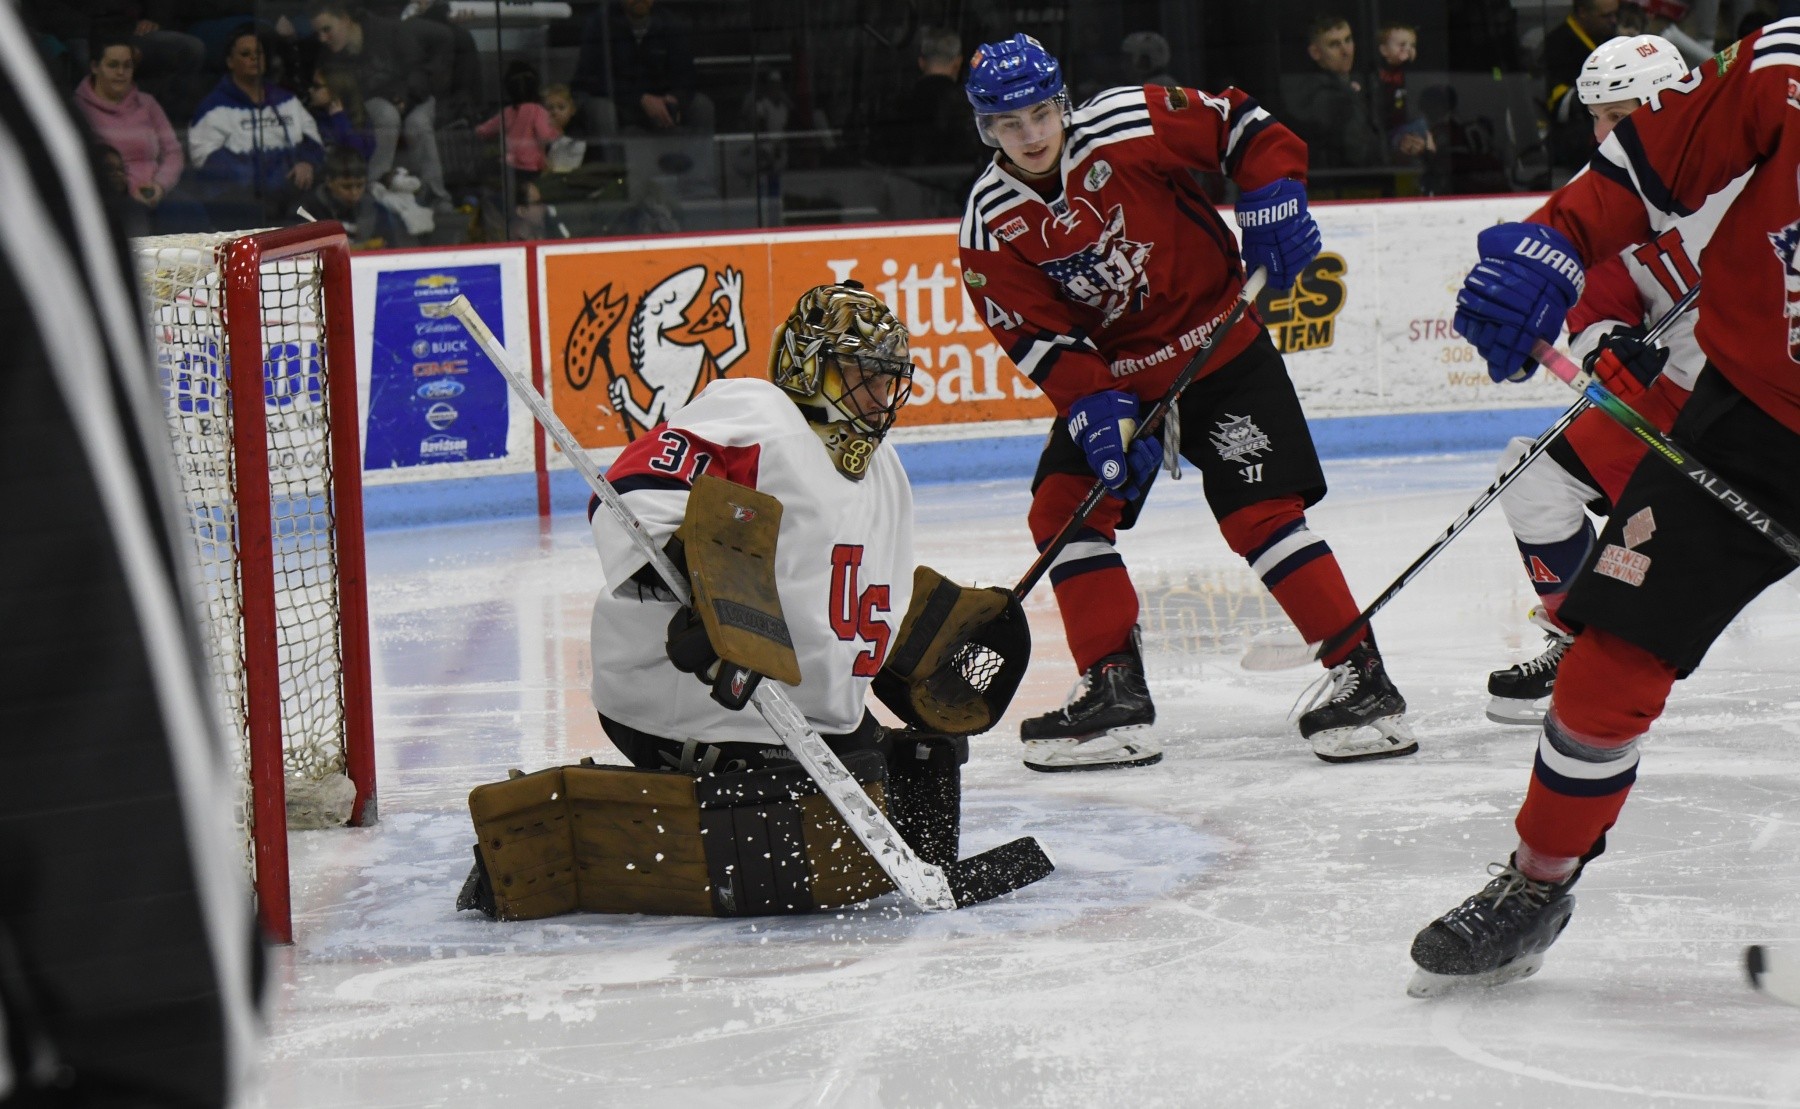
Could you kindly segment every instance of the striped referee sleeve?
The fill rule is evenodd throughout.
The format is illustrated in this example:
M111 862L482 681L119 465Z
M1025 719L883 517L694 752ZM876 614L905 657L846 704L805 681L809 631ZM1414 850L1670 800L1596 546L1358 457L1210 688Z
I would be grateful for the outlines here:
M58 1104L226 1105L239 1099L257 1046L260 961L246 882L231 821L227 747L213 708L187 588L173 462L129 264L96 188L86 141L11 5L0 4L0 335L0 494L9 518L0 547L0 1012L7 1050L0 1099L54 1086Z

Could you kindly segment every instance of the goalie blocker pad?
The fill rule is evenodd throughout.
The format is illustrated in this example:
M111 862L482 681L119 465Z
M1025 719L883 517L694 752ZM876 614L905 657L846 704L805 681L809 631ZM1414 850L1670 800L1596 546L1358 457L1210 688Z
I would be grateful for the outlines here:
M889 892L893 886L799 765L696 777L662 771L592 765L591 760L477 787L470 795L470 811L479 839L475 867L457 900L458 909L474 908L502 921L535 919L576 911L716 916L798 913L855 904ZM879 751L847 753L844 763L878 806L885 806L885 763Z
M695 610L699 614L713 650L725 661L793 686L801 683L801 673L777 589L775 558L783 506L774 496L704 473L694 481L677 537L683 542Z
M889 658L872 683L875 694L908 725L944 735L969 735L987 730L1003 716L1030 662L1030 631L1024 612L1010 591L998 588L963 588L927 566L915 569L912 600Z

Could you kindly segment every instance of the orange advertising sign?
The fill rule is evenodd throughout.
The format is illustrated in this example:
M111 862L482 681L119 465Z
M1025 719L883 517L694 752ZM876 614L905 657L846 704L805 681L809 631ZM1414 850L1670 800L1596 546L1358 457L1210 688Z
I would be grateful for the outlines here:
M886 302L911 332L915 372L911 399L900 417L901 427L1048 417L1051 407L1029 380L1018 373L992 338L965 291L953 225L833 231L552 246L541 248L546 373L554 408L583 447L620 446L659 422L718 377L762 376L767 370L772 332L802 292L818 284L855 278Z

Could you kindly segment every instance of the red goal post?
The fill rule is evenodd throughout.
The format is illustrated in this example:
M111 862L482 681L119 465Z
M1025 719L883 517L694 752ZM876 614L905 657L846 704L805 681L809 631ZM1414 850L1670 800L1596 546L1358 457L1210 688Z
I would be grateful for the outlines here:
M327 222L252 234L174 236L139 240L134 245L150 309L155 349L188 512L195 567L193 585L222 712L238 740L239 819L263 926L277 943L293 940L287 844L288 828L373 824L376 814L357 391L348 246L342 226Z

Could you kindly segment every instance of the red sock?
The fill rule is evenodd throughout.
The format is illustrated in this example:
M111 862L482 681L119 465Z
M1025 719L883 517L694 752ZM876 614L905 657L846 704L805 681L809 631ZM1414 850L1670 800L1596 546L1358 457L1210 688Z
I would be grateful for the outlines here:
M1229 546L1247 560L1308 643L1326 640L1352 623L1360 612L1329 546L1306 527L1302 498L1291 495L1256 503L1231 513L1220 521L1220 529ZM1322 662L1328 667L1342 662L1367 635L1366 628Z

